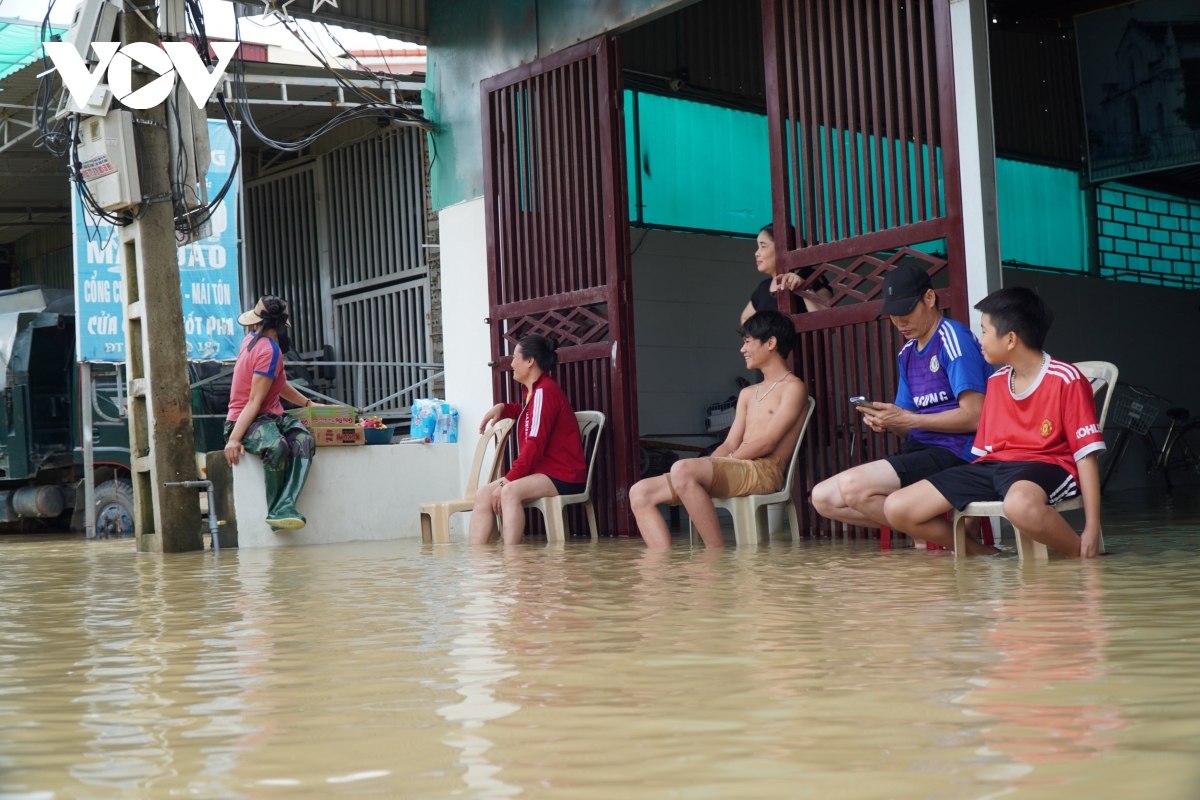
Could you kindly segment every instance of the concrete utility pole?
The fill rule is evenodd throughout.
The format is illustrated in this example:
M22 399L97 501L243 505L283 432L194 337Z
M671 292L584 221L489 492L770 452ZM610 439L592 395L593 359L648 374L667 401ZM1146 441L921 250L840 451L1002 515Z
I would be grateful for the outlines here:
M163 487L166 482L194 481L197 477L189 380L172 202L168 196L149 201L142 218L121 229L127 372L129 387L129 432L135 504L135 527L139 552L177 552L203 549L197 492L189 489ZM169 144L164 105L133 112L141 133L143 186L153 194L169 194ZM142 20L155 18L156 10L148 3L140 16L128 4L119 19L122 45L137 42L158 43L158 29ZM134 91L152 80L149 75L133 73Z

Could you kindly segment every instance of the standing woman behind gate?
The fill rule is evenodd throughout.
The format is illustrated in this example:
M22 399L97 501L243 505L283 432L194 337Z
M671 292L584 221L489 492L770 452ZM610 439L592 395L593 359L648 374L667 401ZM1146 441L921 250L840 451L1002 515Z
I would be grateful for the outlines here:
M756 288L741 315L741 323L744 324L755 313L766 310L779 311L777 297L778 291L795 291L814 271L812 267L806 267L794 272L777 273L775 243L773 224L768 224L761 229L758 235L755 257L757 271L767 276ZM825 310L823 306L807 298L800 298L801 302L796 305L796 313ZM810 289L823 297L831 298L832 294L823 279Z
M290 349L288 304L277 296L262 296L253 309L240 315L237 322L247 328L248 333L241 346L233 373L229 409L224 429L226 460L234 466L246 452L259 455L263 462L268 508L267 523L276 529L295 530L305 527L306 519L296 508L296 502L308 475L315 450L315 441L303 423L284 414L281 398L302 407L320 405L311 401L287 382L282 355Z

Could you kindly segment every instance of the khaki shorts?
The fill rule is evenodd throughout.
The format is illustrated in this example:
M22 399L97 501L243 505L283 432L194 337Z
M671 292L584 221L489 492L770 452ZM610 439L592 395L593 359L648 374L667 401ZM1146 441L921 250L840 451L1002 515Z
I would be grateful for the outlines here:
M739 497L760 494L770 494L778 491L783 487L784 477L781 461L772 455L764 458L752 460L745 460L730 458L709 458L712 468L713 476L709 492L710 497L719 498ZM668 473L665 477L671 492L670 505L677 506L682 504Z

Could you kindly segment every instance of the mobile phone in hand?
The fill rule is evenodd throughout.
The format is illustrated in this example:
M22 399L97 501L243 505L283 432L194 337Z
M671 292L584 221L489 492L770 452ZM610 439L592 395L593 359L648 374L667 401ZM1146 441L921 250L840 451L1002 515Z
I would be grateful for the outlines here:
M873 408L873 401L868 400L865 396L861 396L850 397L850 401L853 406Z

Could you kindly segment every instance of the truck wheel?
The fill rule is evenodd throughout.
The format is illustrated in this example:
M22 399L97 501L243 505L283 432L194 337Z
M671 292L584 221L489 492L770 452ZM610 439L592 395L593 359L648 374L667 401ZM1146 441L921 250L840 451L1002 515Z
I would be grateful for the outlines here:
M134 497L131 483L120 478L100 483L95 489L95 514L94 521L96 538L131 538L134 534Z

